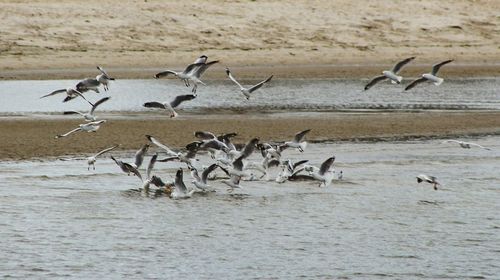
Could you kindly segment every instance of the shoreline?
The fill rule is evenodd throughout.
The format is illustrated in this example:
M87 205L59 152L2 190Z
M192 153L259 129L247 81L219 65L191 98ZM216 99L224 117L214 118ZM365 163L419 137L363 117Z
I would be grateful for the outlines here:
M197 130L205 130L220 133L237 132L239 136L235 139L235 143L243 143L252 137L258 137L263 141L288 141L296 132L306 129L313 129L306 139L311 142L381 140L403 140L423 138L444 138L465 136L500 135L500 112L442 112L410 112L358 113L354 114L344 113L327 113L310 116L274 116L270 114L261 114L248 116L248 114L236 114L231 119L226 115L210 115L209 119L196 116L180 117L176 119L154 119L156 120L111 118L95 133L87 133L79 132L66 138L54 139L55 135L70 131L83 121L76 119L0 119L0 131L8 131L0 144L0 160L21 160L72 155L91 154L110 145L121 144L118 150L133 150L148 142L144 135L151 134L172 148L179 148L196 139L192 133Z
M240 79L260 79L265 76L274 75L276 79L357 79L368 80L379 74L385 69L390 69L392 65L373 62L373 64L322 64L254 65L231 67L232 72L236 73ZM0 81L19 80L47 80L82 79L95 76L98 71L93 67L70 68L58 66L60 67L45 69L3 69L0 73ZM440 76L446 79L461 78L487 78L500 76L500 63L482 64L457 64L452 63L441 69ZM168 67L159 66L141 67L129 67L125 66L105 67L106 71L117 79L154 79L154 74L169 68L179 70L186 66ZM430 72L431 64L421 64L407 65L402 73L405 79L413 79L418 77L423 73ZM222 62L210 68L204 76L202 80L215 80L227 78L224 70L226 65Z

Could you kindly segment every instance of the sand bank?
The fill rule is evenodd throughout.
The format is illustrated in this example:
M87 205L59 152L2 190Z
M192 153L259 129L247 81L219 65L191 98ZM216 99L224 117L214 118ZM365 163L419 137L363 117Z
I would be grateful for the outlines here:
M434 136L451 137L465 135L500 134L500 112L436 112L414 113L393 113L318 113L307 116L277 116L270 114L249 116L245 115L212 115L207 118L198 116L174 119L143 120L133 119L111 119L96 133L77 133L66 138L54 139L55 135L69 131L82 122L78 120L31 120L26 119L8 120L0 120L0 129L2 136L0 143L0 159L26 159L40 157L93 153L100 149L116 143L121 145L120 150L132 150L147 142L145 134L153 135L172 147L181 147L194 139L193 132L197 130L207 130L215 133L236 132L240 135L235 142L244 142L251 137L259 137L264 141L282 141L291 139L294 133L304 129L311 128L308 139L315 141L384 138L404 139L408 137L430 137Z

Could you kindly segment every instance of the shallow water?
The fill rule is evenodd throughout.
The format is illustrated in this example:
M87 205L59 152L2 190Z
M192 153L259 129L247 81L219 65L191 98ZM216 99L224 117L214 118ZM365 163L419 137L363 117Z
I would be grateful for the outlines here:
M255 111L270 110L285 110L289 109L310 111L321 110L333 111L338 110L362 110L367 109L400 110L435 109L444 110L491 109L500 109L500 93L498 89L500 78L484 78L480 79L464 79L456 80L448 79L439 87L430 84L423 84L405 93L402 86L381 83L366 92L362 90L366 81L358 80L273 80L271 84L255 92L251 100L246 100L235 85L229 80L217 80L207 81L208 86L200 86L197 98L180 106L182 110L189 112L226 109ZM0 114L19 114L30 115L34 113L59 113L66 110L88 110L88 104L79 98L66 103L60 103L64 98L64 93L39 100L39 97L58 89L74 86L77 81L65 80L48 80L46 81L0 81L0 97L3 101L0 105ZM85 94L90 100L95 101L105 96L111 96L112 100L101 105L98 110L103 111L128 112L149 111L141 105L149 101L167 101L180 94L187 94L191 93L179 80L169 79L160 80L118 80L112 83L108 92L97 93L89 92ZM243 84L252 84L256 81L248 81Z
M343 170L345 178L326 188L318 188L315 182L242 182L243 188L230 195L219 181L210 182L217 192L180 201L174 201L165 197L151 198L128 190L140 187L139 179L122 174L116 165L107 157L99 159L95 171L87 171L86 162L81 160L45 160L0 163L0 276L23 279L30 278L53 279L57 278L174 279L389 279L441 278L464 279L498 279L500 275L500 189L500 136L467 139L494 149L490 151L473 149L467 150L436 140L400 142L310 144L304 154L287 150L285 158L306 158L316 165L333 153L336 157L336 171ZM444 186L435 192L430 185L417 184L415 176L421 173L435 175ZM166 180L171 179L179 165L175 163L158 164L154 172ZM115 156L131 160L132 152ZM207 156L202 156L202 163L207 163Z

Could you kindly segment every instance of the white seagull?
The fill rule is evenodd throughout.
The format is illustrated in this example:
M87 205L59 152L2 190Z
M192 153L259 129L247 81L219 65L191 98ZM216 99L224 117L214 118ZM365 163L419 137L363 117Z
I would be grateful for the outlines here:
M142 177L138 169L142 165L145 155L150 147L149 144L144 144L135 154L135 159L134 163L130 164L116 159L112 156L111 157L115 162L121 169L121 170L129 175L132 173L135 175L142 181Z
M160 182L161 182L161 178L160 180L159 177L151 176L152 171L156 162L158 155L156 154L154 155L153 155L148 165L146 172L146 180L143 181L143 184L142 189L146 192L150 191L149 190L150 184L153 183L156 185L155 183ZM159 182L158 180L159 178Z
M97 157L116 148L120 145L115 145L115 146L108 148L105 149L92 156L88 157L87 156L88 170L90 170L91 165L93 168L94 171L95 169L95 163L97 159Z
M109 88L109 81L112 81L116 79L112 77L107 74L107 73L102 67L98 66L97 65L97 69L102 73L100 75L96 76L96 80L101 84L103 85L105 91L107 91Z
M295 135L293 140L285 142L284 144L279 146L279 150L281 151L287 148L288 147L296 148L301 152L303 152L305 149L307 145L307 142L303 140L306 134L310 132L311 130L312 129L308 129L298 133Z
M218 166L217 164L213 164L203 170L203 171L200 178L200 176L197 169L193 167L192 166L188 167L191 171L191 176L192 176L194 180L192 182L197 188L202 190L203 191L208 191L209 187L207 183L207 179L210 173L215 170Z
M437 73L442 66L449 63L453 61L454 60L447 60L434 65L433 65L431 73L426 73L422 75L422 77L411 82L405 89L405 91L411 89L417 85L423 82L429 81L434 83L434 85L438 86L444 81L443 79L436 76Z
M85 98L82 93L76 89L72 88L65 88L67 89L62 89L56 90L46 95L40 97L40 99L43 98L55 95L59 93L66 93L67 96L66 97L63 101L64 102L66 102L71 100L77 97L81 97L82 98L90 104L93 105L93 103L92 103Z
M94 114L95 109L101 104L109 100L112 97L105 97L101 99L94 104L92 106L88 113L84 113L77 111L66 111L63 113L64 115L73 114L78 114L82 116L83 116L86 121L96 121L97 119L97 118Z
M171 194L171 198L174 199L181 199L190 198L195 191L194 189L190 190L189 191L183 181L183 171L181 167L177 172L175 178L174 184L175 188Z
M97 121L89 122L85 124L80 124L78 128L72 130L64 134L55 136L56 139L59 138L68 136L73 133L80 131L93 132L95 132L101 127L99 126L106 122L106 120L99 120L101 121Z
M491 149L480 145L475 143L470 142L466 142L457 140L446 140L441 143L454 143L458 144L461 148L468 149L469 149L472 147L478 147L487 150L491 150Z
M330 184L334 177L334 171L330 168L332 167L335 160L335 156L332 156L326 160L322 163L319 169L315 167L311 166L307 166L303 169L307 171L308 171L311 176L316 180L320 181L319 187L323 186L327 187Z
M229 69L230 68L226 68L226 73L229 78L237 85L241 88L240 89L241 93L245 96L248 101L250 97L253 92L260 88L266 83L270 81L273 77L273 75L255 85L252 86L248 88L243 87L232 75Z
M416 177L417 179L417 183L420 183L424 181L428 183L433 184L433 186L434 190L438 190L437 185L439 185L441 184L437 182L437 178L433 176L429 176L424 174L421 174Z
M158 108L167 110L170 115L171 118L174 118L178 116L178 113L173 109L175 108L181 104L182 102L194 99L196 96L192 94L188 95L179 95L174 98L175 99L170 102L164 102L162 103L154 101L152 102L147 102L143 104L144 107L149 108Z
M396 64L394 66L391 70L387 70L383 71L382 72L383 75L377 76L373 78L369 82L364 88L364 90L367 90L377 83L386 79L388 79L394 84L400 84L403 78L402 76L398 76L397 74L401 69L404 66L408 63L412 61L416 57L410 57L400 61Z

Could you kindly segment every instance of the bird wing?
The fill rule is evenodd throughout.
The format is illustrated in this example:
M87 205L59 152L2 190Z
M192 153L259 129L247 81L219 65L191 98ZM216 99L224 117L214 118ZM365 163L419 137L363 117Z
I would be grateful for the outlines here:
M198 78L200 78L207 69L214 64L218 63L218 61L213 61L206 63L199 66L193 69L193 75L197 77Z
M154 101L152 102L147 102L143 104L144 107L149 108L157 108L166 109L166 108L164 104L159 102Z
M94 104L85 98L81 92L77 90L73 89L71 89L71 92L80 97L86 101L92 106L94 106Z
M216 137L213 133L204 131L196 131L194 134L195 137L201 139L206 140L215 139Z
M256 90L263 86L266 83L270 81L273 77L273 75L272 75L266 79L255 85L248 89L250 90L247 90L251 93Z
M147 168L146 175L147 177L145 178L150 179L151 177L151 173L154 167L154 165L157 159L158 155L156 154L154 155L153 155L149 163Z
M256 145L259 141L259 139L257 138L253 138L245 145L241 153L241 157L246 158L250 156L254 151L256 147Z
M231 80L241 88L239 89L244 89L244 88L232 75L229 69L230 68L226 68L226 73L230 80Z
M165 184L161 179L161 178L156 176L152 176L150 180L152 184L153 184L158 187L162 187L166 185Z
M187 94L189 95L179 95L175 97L173 101L170 102L170 106L173 108L174 108L180 105L182 102L194 99L196 96L192 94Z
M379 76L377 76L373 78L368 82L369 83L365 85L364 90L368 90L369 89L374 85L379 82L386 79L387 77L383 75Z
M90 88L94 87L98 87L100 84L101 83L97 80L92 78L88 78L79 82L76 86L77 90L80 90L80 88L86 89L90 87Z
M414 59L416 58L414 57L410 57L405 59L401 61L400 61L396 64L394 66L392 70L393 73L396 74L397 74L397 72L401 70L401 68L410 62Z
M187 189L183 181L183 170L181 169L179 169L176 174L175 180L174 183L175 186L180 192L185 193L187 192Z
M177 155L177 153L176 153L169 148L153 137L149 135L146 135L146 138L151 142L157 146L163 149L167 152L168 155L176 157Z
M206 64L204 63L192 63L194 64L189 64L182 73L186 75L190 73L194 73L198 68Z
M204 141L201 147L206 149L211 148L211 149L227 151L229 150L227 146L222 142L217 140L218 139L213 139Z
M307 130L302 131L298 133L294 136L294 142L299 143L301 142L307 133L311 131L311 129L307 129Z
M411 89L417 85L426 81L427 81L427 79L423 77L418 79L417 79L413 81L407 86L406 86L404 90L407 91L405 90L409 90Z
M99 100L93 105L91 110L90 113L92 116L93 114L93 113L98 106L103 103L109 100L112 97L105 97Z
M108 148L105 149L101 151L94 155L94 157L97 157L116 148L120 145L115 145L115 146Z
M108 78L110 77L107 73L102 67L98 66L97 65L97 69Z
M135 155L135 164L136 168L139 168L141 166L144 159L144 157L149 147L149 144L146 144L142 146L141 149L138 150Z
M441 62L437 64L435 64L432 66L432 70L431 74L434 75L436 75L440 68L444 65L449 63L453 61L454 60L448 60Z
M195 60L194 64L203 63L203 64L206 63L206 62L208 58L206 55L201 55L200 57Z
M40 97L40 99L43 98L54 95L59 93L66 92L66 89L58 89L60 90L56 90L46 95Z
M69 95L68 96L67 95L63 101L63 103L64 103L76 98L78 96Z
M127 163L123 162L122 161L122 165L126 168L125 169L133 173L134 174L142 181L142 177L139 171L133 166Z
M211 165L202 172L202 174L201 179L204 184L206 184L208 175L218 167L218 165L214 163L214 164Z
M164 159L156 160L158 162L167 162L175 160L177 160L180 158L177 156L170 156L172 157L168 157Z
M155 76L154 76L156 79L168 76L170 74L174 75L178 74L174 71L170 70L165 70L167 71L158 72L160 73L155 74Z
M58 135L54 138L59 138L68 136L73 133L81 130L81 128L79 127L77 128L76 128L66 133L61 135Z
M323 175L327 172L329 171L335 160L335 157L333 156L324 161L321 165L318 173L321 175Z
M78 114L82 116L84 116L86 115L82 113L77 111L64 111L63 114L64 115Z
M300 161L299 161L293 164L293 170L294 170L300 165L304 164L308 162L308 160L302 160Z
M232 164L234 169L237 170L242 171L243 169L243 161L242 163L243 157L241 156L239 157L235 160L234 160Z

